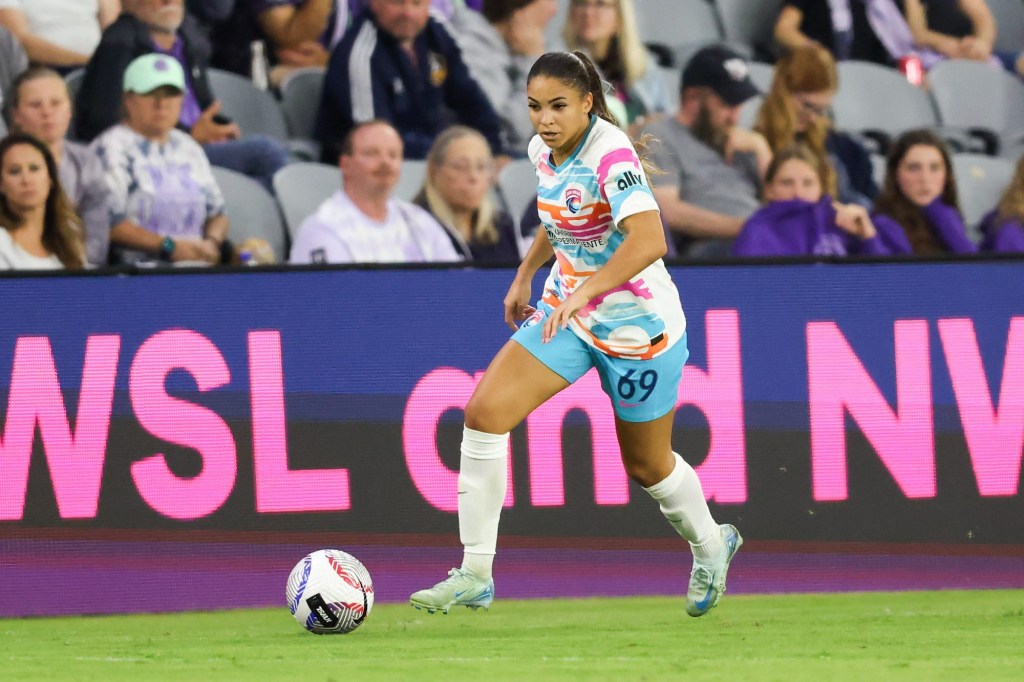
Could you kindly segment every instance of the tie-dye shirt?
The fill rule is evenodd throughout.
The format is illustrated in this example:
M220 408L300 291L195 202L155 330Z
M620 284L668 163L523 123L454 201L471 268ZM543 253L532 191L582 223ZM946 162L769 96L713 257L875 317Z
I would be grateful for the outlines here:
M626 237L618 225L630 215L659 210L637 155L627 135L606 121L593 116L580 147L558 167L553 164L550 150L539 136L535 136L529 145L529 156L538 174L538 212L556 256L541 299L541 309L554 308L608 261ZM594 298L571 321L570 328L587 343L610 356L635 359L649 359L662 353L679 340L685 332L685 319L677 290L660 258L629 281Z

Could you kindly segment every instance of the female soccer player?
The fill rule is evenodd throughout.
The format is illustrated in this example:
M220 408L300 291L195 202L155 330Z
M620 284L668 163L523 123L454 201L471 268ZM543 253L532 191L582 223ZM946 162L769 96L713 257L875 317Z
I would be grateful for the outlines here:
M499 516L506 492L506 465L509 431L545 401L596 367L614 408L618 440L625 469L654 498L675 530L690 542L694 559L686 600L687 614L699 617L715 606L724 590L728 566L743 540L733 525L717 525L708 510L697 474L670 446L679 381L688 354L683 313L677 291L661 259L667 249L658 209L636 150L608 112L601 81L592 62L581 52L551 52L539 57L529 73L527 90L531 119L537 133L528 149L539 179L538 207L544 228L532 244L504 300L506 323L516 332L494 358L466 407L458 489L459 532L465 549L463 565L450 571L446 580L411 595L411 605L432 612L458 605L489 608L495 594L492 573ZM556 259L536 307L530 306L532 277L554 255Z

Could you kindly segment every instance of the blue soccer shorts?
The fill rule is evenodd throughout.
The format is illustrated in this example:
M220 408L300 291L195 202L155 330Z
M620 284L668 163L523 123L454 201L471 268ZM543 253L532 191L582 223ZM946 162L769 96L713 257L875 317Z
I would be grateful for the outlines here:
M568 328L559 330L547 344L542 342L544 317L530 321L513 334L512 338L546 366L569 382L574 383L593 367L597 369L604 392L610 397L616 417L625 421L642 423L655 420L672 411L676 407L683 367L688 359L687 339L685 334L665 352L649 360L624 359L610 356L589 345Z

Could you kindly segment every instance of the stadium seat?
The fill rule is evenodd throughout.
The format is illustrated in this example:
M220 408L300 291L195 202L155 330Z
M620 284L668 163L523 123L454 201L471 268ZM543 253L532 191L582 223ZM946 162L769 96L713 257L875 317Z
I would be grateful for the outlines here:
M335 166L317 163L294 163L284 167L275 174L273 181L275 193L282 210L289 235L294 240L302 221L316 211L321 204L343 185L340 170Z
M885 144L900 133L911 129L937 126L937 116L928 95L922 90L909 83L898 71L872 63L853 61L845 61L838 64L839 89L833 102L836 128L859 133L879 142L880 151L884 151Z
M764 96L758 95L747 101L741 108L739 117L738 126L744 129L752 129L756 121L757 116L764 100Z
M280 86L282 107L290 136L296 139L313 140L317 113L321 97L325 72L323 67L311 67L298 70L289 75Z
M272 195L257 182L242 174L223 168L214 166L211 170L224 197L227 215L230 221L229 238L237 245L249 238L262 238L268 242L279 262L287 261L286 229L279 208Z
M965 224L968 230L968 235L975 243L979 243L981 236L977 226L982 217L996 206L1013 176L1015 166L1010 160L975 154L955 154L952 159L954 175L957 185L958 195Z
M287 124L280 105L270 93L259 89L248 79L230 72L211 68L208 73L211 87L214 97L221 102L223 114L233 120L240 128L244 135L262 134L285 142L289 139Z
M749 63L751 79L757 88L764 93L769 92L774 76L774 65L754 61Z
M759 58L773 60L776 55L776 49L773 34L774 25L782 4L782 0L714 0L714 6L721 24L723 36L728 43L748 46L751 54Z
M995 49L1011 52L1020 52L1024 47L1024 0L985 0L993 16L997 29L997 37L995 43Z
M673 55L671 66L679 65L679 50L685 46L692 46L686 53L691 54L701 46L722 41L722 35L713 8L707 0L644 0L636 5L638 27L642 41L649 46L653 46L656 52Z
M424 160L415 160L405 159L402 164L401 173L397 184L394 191L394 196L407 201L413 201L420 192L426 179L427 167L427 162Z
M928 80L939 117L943 125L976 130L991 142L988 146L989 153L999 153L1000 149L1024 138L1024 83L1017 77L983 63L965 60L948 60L937 65L928 73Z
M531 161L527 159L517 159L506 164L499 173L497 179L498 191L507 211L511 214L517 225L530 203L537 201L537 189L538 183L536 171Z
M879 190L884 186L885 179L887 171L887 160L885 156L877 153L871 153L870 158L872 166L872 177Z

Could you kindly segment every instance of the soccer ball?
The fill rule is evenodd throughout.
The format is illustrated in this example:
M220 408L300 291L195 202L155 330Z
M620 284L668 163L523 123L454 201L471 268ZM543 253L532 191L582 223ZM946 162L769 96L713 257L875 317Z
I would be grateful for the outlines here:
M318 634L344 634L350 632L361 626L373 607L374 593L371 578L363 564L350 554L336 549L322 549L305 556L292 570L286 586L287 604L295 620L309 631Z

